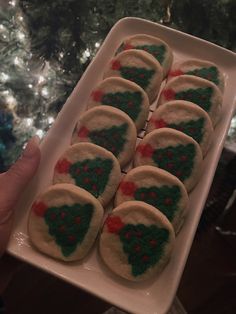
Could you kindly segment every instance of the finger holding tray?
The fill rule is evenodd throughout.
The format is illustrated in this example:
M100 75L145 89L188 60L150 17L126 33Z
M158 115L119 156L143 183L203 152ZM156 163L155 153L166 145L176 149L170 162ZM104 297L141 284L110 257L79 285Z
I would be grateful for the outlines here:
M157 314L163 314L167 312L175 295L202 211L224 143L235 105L235 82L234 75L236 68L236 57L234 53L203 40L194 37L149 21L136 18L123 18L111 30L97 54L87 69L59 114L55 122L41 144L42 159L37 174L22 197L16 209L15 225L8 249L8 253L48 272L109 302L127 311L135 313ZM200 180L197 186L189 196L190 209L182 229L176 239L175 247L169 263L158 278L154 278L143 283L129 283L124 279L120 279L114 275L102 264L96 249L92 250L84 260L67 265L45 256L34 249L29 241L27 230L28 211L36 196L45 190L52 182L53 172L56 162L69 146L72 134L79 117L86 109L88 100L92 91L102 79L104 71L120 45L125 38L136 34L145 34L158 37L170 46L174 54L174 62L183 61L187 59L201 59L213 62L219 66L225 78L225 88L223 98L222 110L220 120L214 131L212 144L203 163L203 169ZM150 105L150 110L155 110L156 102Z

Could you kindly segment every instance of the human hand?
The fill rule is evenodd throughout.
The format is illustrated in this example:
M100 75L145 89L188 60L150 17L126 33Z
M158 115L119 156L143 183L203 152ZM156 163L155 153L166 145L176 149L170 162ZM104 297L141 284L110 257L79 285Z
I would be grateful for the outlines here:
M10 235L13 221L14 213L14 209L23 191L36 172L40 161L39 138L36 136L31 139L28 143L22 155L19 159L7 172L0 174L0 258L4 254ZM4 259L0 260L0 278L6 278L0 281L0 293L3 288L4 284L7 280L8 274L6 274L5 268L2 264ZM8 269L7 273L9 273L9 264Z

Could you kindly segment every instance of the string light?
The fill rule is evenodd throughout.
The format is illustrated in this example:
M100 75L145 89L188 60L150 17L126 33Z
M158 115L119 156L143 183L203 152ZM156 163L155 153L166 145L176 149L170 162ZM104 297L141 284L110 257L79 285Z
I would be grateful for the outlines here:
M13 6L14 8L16 5L16 1L15 0L11 0L10 2L9 0L9 5Z
M44 133L43 130L39 129L36 131L36 135L38 135L40 139L42 138Z
M32 89L33 87L33 85L32 84L28 84L28 87Z
M3 83L7 82L9 79L9 75L3 72L1 73L0 74L0 81Z
M47 87L43 87L41 93L42 96L46 98L50 95L49 94Z
M98 42L96 42L95 45L96 48L100 47L100 43Z
M54 121L55 120L54 117L50 117L52 116L48 117L48 123L51 125Z
M18 31L16 35L19 40L23 42L25 38L25 34L20 31Z
M45 82L46 80L44 76L40 75L39 74L38 80L38 84L41 84Z

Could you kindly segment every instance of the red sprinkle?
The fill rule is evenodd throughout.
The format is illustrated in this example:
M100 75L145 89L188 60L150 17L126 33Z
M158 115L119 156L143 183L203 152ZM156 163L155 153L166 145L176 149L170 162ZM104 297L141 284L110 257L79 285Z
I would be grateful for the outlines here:
M56 218L56 214L54 213L53 212L50 216L50 217L51 220L55 220Z
M137 152L138 152L144 157L152 157L152 156L154 152L154 150L150 144L140 144L137 148Z
M166 165L168 169L174 168L173 167L173 163L167 163L167 165Z
M83 183L89 183L90 181L90 179L86 177L86 179L85 177L83 181L85 182Z
M184 72L179 69L172 71L169 72L168 76L175 77L175 76L179 76L184 74Z
M45 213L47 209L47 205L42 202L38 202L38 203L35 202L34 204L33 202L32 209L37 216L44 217Z
M97 102L101 102L102 98L104 94L102 91L98 90L94 90L91 94L92 99Z
M164 89L162 92L162 94L165 98L167 100L173 100L175 97L175 91L172 89Z
M126 239L130 239L132 234L130 233L132 232L126 232L125 237Z
M82 126L79 130L77 134L78 134L78 136L82 138L86 138L88 136L89 132L89 131L86 127Z
M70 168L71 164L67 159L62 159L58 161L55 167L55 170L59 173L68 173Z
M118 234L122 228L123 228L125 224L122 221L120 217L116 216L109 215L111 216L108 216L105 222L105 223L107 227L109 232L112 233Z
M155 128L158 128L156 129L160 128L167 127L167 123L162 119L156 120L153 118L151 118L150 121L153 125L154 123Z
M88 166L86 165L83 166L83 171L86 172L88 171Z
M118 71L121 67L121 65L119 61L115 59L111 61L111 67L113 70L117 70Z
M135 183L126 181L122 181L120 184L119 189L121 190L124 195L133 196L134 196L135 190L136 192L137 186L136 187Z

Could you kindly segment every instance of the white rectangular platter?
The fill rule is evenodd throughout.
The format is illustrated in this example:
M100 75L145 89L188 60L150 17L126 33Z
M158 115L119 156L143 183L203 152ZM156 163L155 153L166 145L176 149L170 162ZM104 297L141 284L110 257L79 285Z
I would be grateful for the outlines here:
M127 311L138 314L163 314L167 312L173 300L187 259L194 236L212 181L234 110L235 99L236 69L236 54L225 49L208 42L152 22L136 18L124 18L115 24L95 57L80 80L58 116L54 124L49 131L41 144L42 159L38 172L16 208L16 216L14 229L8 248L8 252L13 255L105 300ZM213 143L204 161L204 168L199 183L190 196L190 203L189 214L181 231L177 238L176 245L171 260L159 277L144 283L130 283L117 277L109 272L100 261L96 246L92 250L87 258L81 262L67 264L59 262L39 253L30 244L27 233L27 223L28 209L36 195L50 185L55 162L69 145L72 133L79 116L86 108L86 102L92 90L101 79L105 66L113 55L124 37L139 33L143 33L158 37L166 41L174 51L174 62L181 59L196 58L205 59L216 63L224 73L226 82L221 119L215 130ZM156 104L152 104L152 109Z

